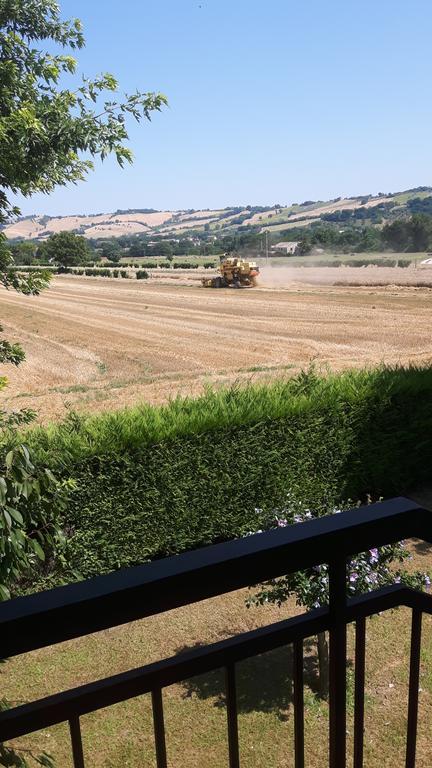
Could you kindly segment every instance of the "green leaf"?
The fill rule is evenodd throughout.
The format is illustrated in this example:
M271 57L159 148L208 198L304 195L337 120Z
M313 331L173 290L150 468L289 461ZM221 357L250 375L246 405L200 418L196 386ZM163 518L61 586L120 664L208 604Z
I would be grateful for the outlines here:
M2 600L6 600L10 599L10 592L6 586L5 584L0 583L0 599Z
M30 539L30 543L35 553L36 553L40 560L44 561L45 559L45 554L42 548L39 543L36 539Z
M8 507L7 509L11 517L17 522L21 525L24 523L23 518L20 512L14 508Z
M4 477L0 477L0 505L2 505L6 502L7 496L7 485L6 481Z

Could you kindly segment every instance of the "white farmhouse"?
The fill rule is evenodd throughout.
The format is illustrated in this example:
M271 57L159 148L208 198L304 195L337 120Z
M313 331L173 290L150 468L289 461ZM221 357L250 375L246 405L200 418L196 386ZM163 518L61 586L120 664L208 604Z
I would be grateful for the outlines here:
M288 255L295 255L297 251L299 245L299 241L283 241L271 246L270 250L273 252L282 252Z

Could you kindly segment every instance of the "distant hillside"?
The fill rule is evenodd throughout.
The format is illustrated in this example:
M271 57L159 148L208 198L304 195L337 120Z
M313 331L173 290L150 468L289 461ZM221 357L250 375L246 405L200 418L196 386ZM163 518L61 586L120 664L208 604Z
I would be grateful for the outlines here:
M316 222L357 223L380 224L417 212L432 212L432 187L419 187L404 192L334 199L329 201L307 201L286 206L261 206L229 207L217 210L158 211L153 209L139 209L119 210L114 213L100 213L92 215L53 217L37 215L24 217L5 227L3 231L9 239L26 239L43 240L53 233L66 230L81 234L90 239L110 238L138 234L156 235L174 238L190 234L207 232L220 235L242 230L275 232L309 225Z

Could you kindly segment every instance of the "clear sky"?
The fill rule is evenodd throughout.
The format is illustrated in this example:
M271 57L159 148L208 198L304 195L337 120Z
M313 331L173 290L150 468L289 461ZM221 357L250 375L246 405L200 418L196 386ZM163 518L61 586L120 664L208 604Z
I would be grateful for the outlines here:
M136 164L122 171L113 160L100 164L84 184L20 202L23 213L59 214L101 212L130 207L167 209L224 207L228 205L286 203L348 195L393 191L431 183L432 137L432 0L151 0L60 0L63 17L78 16L84 23L87 47L78 53L79 71L89 76L108 70L117 76L124 90L159 90L165 93L171 106L149 124L131 127L130 136Z

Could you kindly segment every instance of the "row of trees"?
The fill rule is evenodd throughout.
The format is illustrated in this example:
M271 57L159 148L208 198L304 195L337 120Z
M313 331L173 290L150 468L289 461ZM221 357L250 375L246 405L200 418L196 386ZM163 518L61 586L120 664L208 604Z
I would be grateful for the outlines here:
M52 235L42 243L23 241L9 246L15 265L52 262L65 266L77 266L91 260L106 259L113 263L118 263L123 256L134 259L153 257L164 258L170 261L179 256L192 255L208 256L239 249L246 249L257 252L262 248L262 236L255 233L246 233L218 238L210 241L203 239L198 245L185 238L177 242L160 239L150 242L146 239L137 239L128 246L124 243L122 238L94 242L72 232L63 231Z
M417 213L409 218L397 220L386 225L381 229L371 226L346 226L342 229L332 224L316 224L308 228L298 228L279 233L280 239L299 240L301 244L300 253L307 253L315 247L330 249L351 250L361 252L375 252L389 249L398 252L423 252L432 248L432 216L424 213Z

